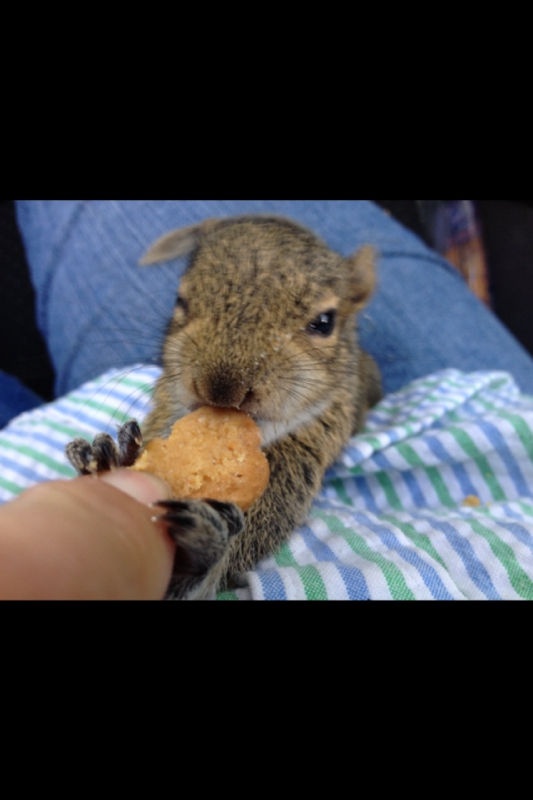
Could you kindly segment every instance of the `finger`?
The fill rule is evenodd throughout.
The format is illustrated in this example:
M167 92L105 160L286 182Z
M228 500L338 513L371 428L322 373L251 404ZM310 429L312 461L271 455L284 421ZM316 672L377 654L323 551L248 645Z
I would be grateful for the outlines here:
M51 482L33 487L0 509L0 592L3 597L53 599L155 599L163 597L170 579L175 547L168 537L165 524L152 522L153 510L124 492L126 485L135 492L139 492L143 500L150 499L153 483L149 477L118 478L122 489L88 475L71 481Z
M170 487L165 481L149 473L144 473L126 469L119 469L104 473L99 479L104 482L126 493L139 502L146 504L154 503L159 500L171 498L172 494Z

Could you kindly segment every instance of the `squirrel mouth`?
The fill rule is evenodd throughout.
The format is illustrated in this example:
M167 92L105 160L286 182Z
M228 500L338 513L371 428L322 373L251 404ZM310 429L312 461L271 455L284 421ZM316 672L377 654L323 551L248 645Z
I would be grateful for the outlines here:
M250 411L245 408L234 406L221 405L215 403L203 402L197 401L199 402L189 403L187 407L190 414L205 406L210 406L210 407L223 409L232 408L247 414L258 426L262 423L266 423L270 421L264 417L262 417L255 412Z
M261 432L262 440L262 448L279 439L284 435L286 426L281 422L269 418L244 408L230 407L247 414L255 423ZM218 405L215 403L209 403L198 401L187 405L189 414L207 405L216 408L228 408L228 406Z

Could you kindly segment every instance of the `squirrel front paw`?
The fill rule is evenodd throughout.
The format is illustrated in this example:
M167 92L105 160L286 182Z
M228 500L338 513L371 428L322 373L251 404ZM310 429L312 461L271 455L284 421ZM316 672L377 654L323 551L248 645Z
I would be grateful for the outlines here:
M136 420L131 419L118 428L118 446L109 434L101 433L94 438L92 445L86 440L82 438L75 439L66 446L65 451L67 457L71 464L80 475L94 474L100 472L109 470L115 467L128 467L133 465L142 446L142 436L140 428Z
M169 535L178 545L175 557L173 575L167 594L168 599L201 599L213 596L217 589L224 572L231 538L241 533L245 526L244 516L240 508L235 504L207 499L203 500L174 500L160 501L154 504L167 510L157 518L167 522Z

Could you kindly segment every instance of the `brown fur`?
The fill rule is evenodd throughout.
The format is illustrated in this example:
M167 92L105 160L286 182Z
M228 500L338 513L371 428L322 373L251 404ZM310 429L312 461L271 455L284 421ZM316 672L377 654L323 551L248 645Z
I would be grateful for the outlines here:
M166 235L152 246L141 263L154 263L192 252L190 266L182 280L179 300L167 333L163 351L163 374L155 387L154 406L143 427L144 440L167 435L176 419L205 404L239 408L251 414L263 432L271 474L266 494L247 511L245 531L229 540L226 554L189 596L210 597L220 585L232 580L275 551L303 521L318 490L327 467L333 463L350 436L360 430L366 410L380 398L379 372L373 360L357 347L356 317L374 289L374 252L368 246L346 259L334 253L309 230L282 218L256 216L207 221ZM335 309L336 325L330 337L310 332L307 326L322 313Z

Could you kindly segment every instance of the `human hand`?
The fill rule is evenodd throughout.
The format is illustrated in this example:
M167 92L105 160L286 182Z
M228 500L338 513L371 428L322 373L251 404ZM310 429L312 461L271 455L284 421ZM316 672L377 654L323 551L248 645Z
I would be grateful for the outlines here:
M170 497L169 487L162 481L150 475L119 468L100 477L88 476L66 481L57 481L38 484L0 508L0 599L162 599L170 581L176 545L170 540L164 523L151 521L156 513L147 504Z

